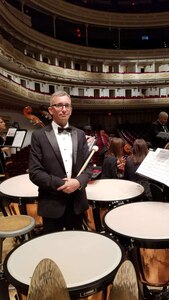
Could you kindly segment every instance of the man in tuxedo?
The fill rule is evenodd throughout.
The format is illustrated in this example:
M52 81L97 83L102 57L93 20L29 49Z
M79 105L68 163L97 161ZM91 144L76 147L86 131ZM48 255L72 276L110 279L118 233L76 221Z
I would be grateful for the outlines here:
M169 141L168 140L165 136L160 135L161 132L164 132L169 133L169 131L167 125L168 117L168 113L163 111L159 113L158 118L155 122L152 123L151 127L150 136L152 144L153 147L155 148L159 147L160 148L164 148L165 144Z
M72 111L71 98L65 91L57 91L51 96L50 105L48 109L53 118L52 122L45 127L34 131L32 135L29 166L29 175L32 182L39 187L38 214L42 216L44 229L44 233L59 231L65 229L69 230L76 229L82 229L83 219L84 212L88 209L88 201L87 201L85 188L92 175L92 166L90 162L83 172L79 176L78 173L85 162L89 154L87 142L84 131L74 127L69 127L69 121Z

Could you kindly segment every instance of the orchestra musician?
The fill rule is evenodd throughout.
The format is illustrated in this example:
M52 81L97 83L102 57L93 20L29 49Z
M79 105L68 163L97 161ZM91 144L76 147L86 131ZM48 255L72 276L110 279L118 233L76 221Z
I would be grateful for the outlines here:
M5 147L3 146L5 141L2 135L0 135L0 174L3 176L7 175L6 174L6 166L11 163L12 163L11 158L11 151L9 147ZM2 134L6 129L6 125L2 117L0 117L0 134Z
M150 133L150 139L153 147L157 148L157 147L161 148L165 148L164 147L167 142L167 137L164 136L166 135L160 135L161 132L168 133L169 133L169 131L167 125L168 117L168 113L163 111L159 113L158 118L155 122L152 123Z
M149 150L146 142L144 139L136 139L133 144L132 153L126 160L126 163L124 173L124 179L128 180L133 181L140 184L144 187L144 200L152 200L152 197L150 188L150 184L149 179L141 175L136 172L138 168L147 155Z
M92 175L92 166L90 161L85 170L79 175L77 175L89 155L89 151L84 131L69 125L69 119L72 113L71 97L65 91L57 91L51 96L49 109L49 113L52 115L53 119L51 123L43 128L35 130L32 135L31 144L29 166L29 173L31 181L39 187L38 214L42 216L43 222L44 234L65 229L70 230L83 228L83 217L85 212L88 208L88 201L87 201L85 188Z

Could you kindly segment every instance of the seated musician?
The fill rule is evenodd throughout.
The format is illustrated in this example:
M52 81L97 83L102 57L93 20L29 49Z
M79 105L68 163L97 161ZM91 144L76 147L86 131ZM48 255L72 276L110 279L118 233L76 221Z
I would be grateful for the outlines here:
M3 136L0 136L0 174L5 176L6 171L6 167L9 163L13 162L11 160L11 152L9 147L3 147L4 143L4 139ZM6 130L6 125L2 117L0 117L0 133L1 133Z
M124 175L124 179L130 180L136 182L140 184L144 187L145 193L145 198L149 200L152 200L152 197L150 189L150 185L149 180L145 177L137 173L136 172L138 168L148 153L148 147L146 141L143 139L136 139L133 144L132 154L127 158L125 168Z
M156 121L152 123L150 131L150 137L152 145L155 148L159 147L160 148L164 148L164 147L168 140L167 135L169 132L167 125L168 117L168 113L166 112L160 112ZM166 137L165 134L160 134L162 133L166 133Z
M122 139L117 137L112 137L114 138L110 138L108 150L105 156L103 163L102 169L102 173L101 177L102 179L121 178L123 177L125 165L125 158L123 155L123 149L124 143Z

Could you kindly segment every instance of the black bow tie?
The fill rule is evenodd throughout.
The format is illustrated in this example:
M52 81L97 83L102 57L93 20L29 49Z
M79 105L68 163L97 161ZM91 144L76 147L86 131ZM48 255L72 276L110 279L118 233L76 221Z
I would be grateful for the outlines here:
M58 133L64 133L62 132L66 131L70 133L72 129L71 127L65 127L67 128L62 127L58 127Z

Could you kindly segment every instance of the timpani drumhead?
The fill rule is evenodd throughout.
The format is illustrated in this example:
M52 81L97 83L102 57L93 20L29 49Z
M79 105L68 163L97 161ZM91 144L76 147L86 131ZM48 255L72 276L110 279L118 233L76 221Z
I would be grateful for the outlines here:
M5 180L0 185L0 191L2 194L12 198L14 200L15 196L17 198L37 198L38 196L38 187L34 184L33 184L29 178L29 174L24 174L22 175L18 175Z
M143 186L137 183L130 181L122 179L99 179L101 180L90 181L87 186L86 189L87 196L88 200L100 201L104 202L119 201L124 201L130 199L134 199L140 196L144 193L144 189Z
M150 243L154 241L154 243L160 243L169 241L169 232L168 228L169 218L169 203L159 202L152 202L148 201L146 202L139 202L126 204L115 208L108 212L105 216L104 221L107 228L118 235L123 236L130 239L131 238L139 242L145 242Z
M123 255L122 251L118 244L108 237L97 233L84 231L64 231L38 237L23 244L9 254L6 259L4 265L4 269L8 280L20 289L21 293L26 294L28 289L33 272L36 266L42 259L47 257L55 261L63 274L69 291L74 294L79 293L83 295L83 297L95 293L95 292L111 282L121 262Z
M107 213L104 220L107 227L118 236L122 241L127 239L129 242L129 252L136 269L138 277L143 283L154 286L163 286L168 285L169 281L169 231L168 227L169 217L169 203L159 202L139 202L137 203L131 203L116 208Z

